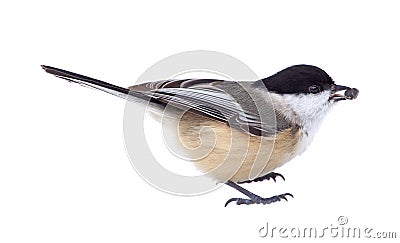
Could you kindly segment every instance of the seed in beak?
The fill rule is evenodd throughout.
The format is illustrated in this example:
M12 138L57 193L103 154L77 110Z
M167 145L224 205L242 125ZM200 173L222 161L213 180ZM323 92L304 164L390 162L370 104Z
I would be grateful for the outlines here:
M359 90L355 88L350 88L352 89L347 89L344 94L346 99L349 100L356 99L358 95L359 91Z

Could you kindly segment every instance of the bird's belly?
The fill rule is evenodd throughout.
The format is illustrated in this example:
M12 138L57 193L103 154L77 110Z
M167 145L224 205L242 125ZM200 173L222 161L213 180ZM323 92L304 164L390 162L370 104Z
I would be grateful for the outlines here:
M220 182L231 180L235 182L247 180L255 178L264 175L287 162L297 155L297 144L301 137L301 133L300 129L290 128L279 133L274 137L263 137L250 135L229 127L224 123L209 119L199 115L187 112L182 117L179 123L179 138L185 149L181 152L187 160L193 161L195 166L203 172L208 174L212 178Z

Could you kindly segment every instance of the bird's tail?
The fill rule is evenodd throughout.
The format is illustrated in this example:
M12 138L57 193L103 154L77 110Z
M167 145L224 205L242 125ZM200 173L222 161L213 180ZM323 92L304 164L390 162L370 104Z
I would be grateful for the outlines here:
M139 92L129 90L129 89L121 87L99 80L68 71L56 68L50 66L40 65L48 73L54 75L59 78L67 80L71 82L77 83L83 86L91 87L111 94L125 99L131 98L135 97L144 100L148 100L149 97Z

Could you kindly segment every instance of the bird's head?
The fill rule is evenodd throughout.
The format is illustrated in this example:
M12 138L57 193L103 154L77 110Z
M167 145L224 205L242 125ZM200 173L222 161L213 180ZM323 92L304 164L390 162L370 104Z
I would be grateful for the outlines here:
M356 98L358 94L358 89L336 84L330 76L322 69L311 65L296 65L287 68L269 77L262 80L269 92L277 110L279 112L292 121L301 124L310 123L317 119L322 119L332 106L342 100L351 100Z

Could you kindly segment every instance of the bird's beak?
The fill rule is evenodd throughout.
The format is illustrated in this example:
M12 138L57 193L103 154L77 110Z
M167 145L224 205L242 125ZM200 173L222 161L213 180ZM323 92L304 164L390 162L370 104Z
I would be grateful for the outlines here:
M346 86L338 85L333 84L331 87L331 95L329 96L329 100L337 101L344 100L349 100L356 99L358 95L359 91L355 88L351 88Z

